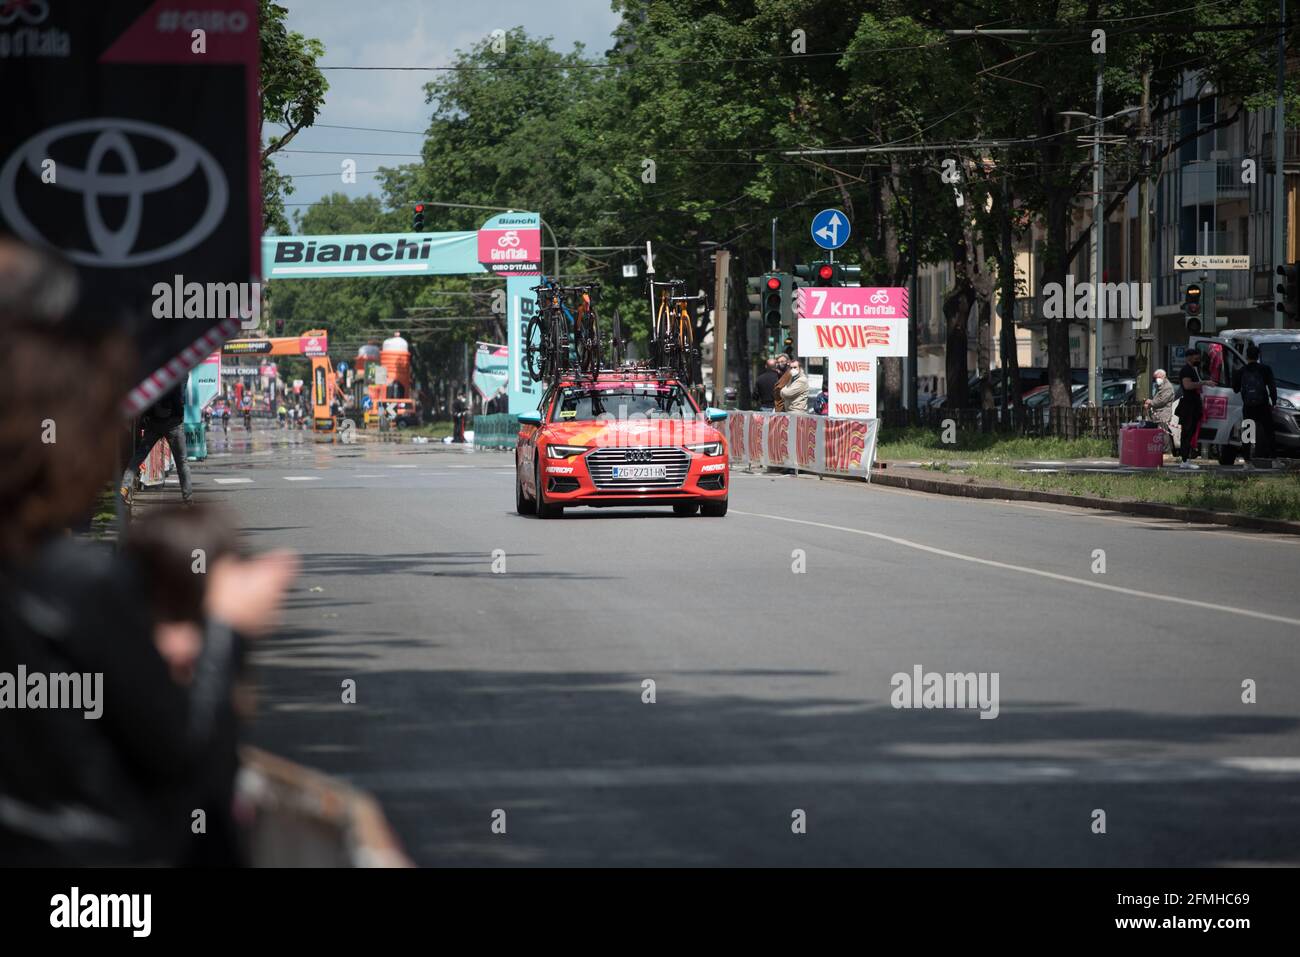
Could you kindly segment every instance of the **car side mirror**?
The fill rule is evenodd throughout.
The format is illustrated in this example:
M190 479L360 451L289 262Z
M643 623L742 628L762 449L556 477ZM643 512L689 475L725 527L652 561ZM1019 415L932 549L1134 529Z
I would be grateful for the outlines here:
M521 412L518 416L518 421L520 425L525 425L540 426L542 423L542 416L541 412L537 410Z
M705 414L709 422L716 422L726 420L728 416L727 410L714 407L710 407L705 410Z

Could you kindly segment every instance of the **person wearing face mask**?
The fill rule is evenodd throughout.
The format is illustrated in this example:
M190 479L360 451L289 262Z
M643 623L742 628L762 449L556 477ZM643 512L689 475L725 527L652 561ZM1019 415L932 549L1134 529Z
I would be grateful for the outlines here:
M1159 424L1165 435L1165 452L1172 452L1175 447L1171 424L1174 404L1177 398L1176 390L1168 380L1165 369L1157 369L1154 374L1154 390L1152 396L1144 401L1144 408L1152 420Z
M1193 350L1187 353L1186 360L1179 372L1179 378L1182 388L1182 395L1175 410L1180 422L1181 431L1180 456L1182 460L1180 468L1193 469L1200 467L1189 461L1197 451L1200 428L1204 415L1202 391L1205 382L1200 371L1200 352Z

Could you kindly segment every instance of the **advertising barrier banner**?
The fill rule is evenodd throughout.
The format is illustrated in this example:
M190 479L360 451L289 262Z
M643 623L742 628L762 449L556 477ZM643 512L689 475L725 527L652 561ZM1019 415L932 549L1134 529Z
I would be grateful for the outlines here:
M869 481L871 464L874 459L879 419L853 419L837 420L812 414L732 411L728 413L727 432L729 456L731 464L748 467L779 467L830 475L861 477Z

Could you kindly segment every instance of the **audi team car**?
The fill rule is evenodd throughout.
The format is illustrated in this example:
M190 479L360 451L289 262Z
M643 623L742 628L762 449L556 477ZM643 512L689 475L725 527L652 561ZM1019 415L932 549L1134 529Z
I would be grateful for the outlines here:
M678 380L645 370L623 370L561 377L548 388L537 410L521 414L516 454L516 502L518 513L554 519L570 506L671 506L678 515L724 516L728 505L728 467L726 439L711 423L726 419L725 410L700 408Z

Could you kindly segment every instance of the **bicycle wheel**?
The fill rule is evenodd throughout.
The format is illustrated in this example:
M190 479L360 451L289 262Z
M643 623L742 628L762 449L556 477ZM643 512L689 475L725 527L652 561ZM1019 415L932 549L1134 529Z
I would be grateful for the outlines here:
M615 310L612 317L612 333L610 354L612 365L617 368L622 366L625 356L625 348L622 336L621 319L619 311Z
M547 372L548 351L546 344L545 326L539 315L534 315L529 321L525 331L523 357L524 367L533 381L541 381Z
M552 376L570 369L572 365L570 356L571 344L567 329L567 321L562 313L557 310L552 313L551 320L551 340L555 347L550 351L553 358L551 368Z

